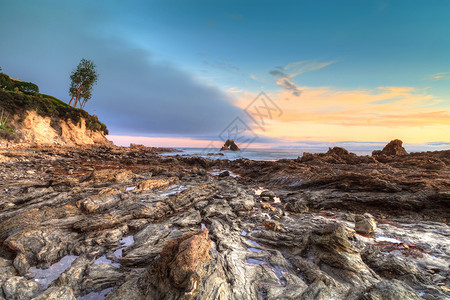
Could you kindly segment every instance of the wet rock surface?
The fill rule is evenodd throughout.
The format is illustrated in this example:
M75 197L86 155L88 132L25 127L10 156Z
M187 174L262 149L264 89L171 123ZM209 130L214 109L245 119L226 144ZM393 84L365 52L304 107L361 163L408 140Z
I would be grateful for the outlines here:
M450 229L448 225L450 192L450 151L358 157L342 148L333 148L322 154L305 154L300 159L271 162L241 159L233 161L177 156L163 157L157 149L135 146L130 148L110 147L59 148L55 147L38 147L1 151L0 180L0 299L422 299L448 299L450 295Z

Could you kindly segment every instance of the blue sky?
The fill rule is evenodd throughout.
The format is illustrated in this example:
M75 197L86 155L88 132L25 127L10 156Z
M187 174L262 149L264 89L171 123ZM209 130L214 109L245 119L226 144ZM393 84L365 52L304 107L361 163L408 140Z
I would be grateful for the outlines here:
M212 140L236 115L246 120L241 108L262 90L281 103L287 98L288 85L304 93L299 97L290 98L289 108L301 106L316 107L311 102L318 94L329 97L329 103L313 113L349 111L349 107L336 102L344 92L364 100L363 91L369 97L380 93L380 87L408 87L413 88L399 95L397 91L376 100L385 103L405 100L403 108L413 105L405 130L383 128L383 134L356 135L351 140L379 141L400 135L411 136L416 127L427 127L419 133L421 138L410 138L411 143L450 142L450 134L444 134L449 127L445 120L450 110L450 1L442 1L191 1L42 1L2 0L0 4L0 25L3 41L0 45L0 65L6 74L39 84L42 92L54 95L63 100L68 100L69 74L81 58L91 59L97 64L100 75L99 81L87 110L96 113L109 127L112 135L185 138ZM323 134L330 130L343 131L339 126L359 126L329 116L321 122L336 127L323 128L315 135L304 136L292 133L300 124L294 126L291 119L273 123L274 129L258 133L262 141L275 143L314 139L322 141L350 140L348 136ZM416 125L410 120L417 119L419 107L426 107L428 116L440 116L444 121L429 127L423 113ZM383 114L392 118L386 107L378 107L372 112L361 106L368 115ZM287 132L286 136L280 137L280 132Z

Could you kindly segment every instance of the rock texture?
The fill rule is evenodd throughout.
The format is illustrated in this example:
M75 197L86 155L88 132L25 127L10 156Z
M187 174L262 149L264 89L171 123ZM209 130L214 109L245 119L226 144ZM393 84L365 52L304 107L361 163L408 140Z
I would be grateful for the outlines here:
M2 161L0 168L0 299L75 299L85 296L89 299L409 299L449 299L450 217L450 151L359 157L341 148L332 148L327 153L304 155L301 159L275 161L217 160L180 156L159 156L160 149L141 147L42 147L0 150Z

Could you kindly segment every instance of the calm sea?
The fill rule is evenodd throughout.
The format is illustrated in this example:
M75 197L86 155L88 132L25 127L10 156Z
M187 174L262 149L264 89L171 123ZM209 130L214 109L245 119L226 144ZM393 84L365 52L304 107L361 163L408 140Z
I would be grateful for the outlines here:
M299 156L302 156L304 152L315 153L324 153L328 151L328 149L252 149L246 149L239 151L222 151L210 149L206 151L202 148L175 148L181 152L166 153L165 156L181 155L190 156L198 156L213 159L226 159L233 160L241 158L245 158L255 160L260 160L273 161L281 159L295 159ZM349 152L359 155L371 155L372 150L353 150ZM222 153L225 155L213 155L218 153Z

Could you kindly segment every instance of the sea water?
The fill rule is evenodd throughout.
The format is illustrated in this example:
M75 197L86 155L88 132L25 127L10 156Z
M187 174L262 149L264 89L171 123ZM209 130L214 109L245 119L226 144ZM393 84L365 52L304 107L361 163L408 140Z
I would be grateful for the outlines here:
M274 161L281 159L295 159L302 156L304 152L315 153L326 153L329 149L298 149L300 148L292 149L259 149L249 148L238 151L220 151L220 149L209 149L206 151L202 148L174 148L180 152L165 153L164 156L172 156L179 155L192 157L195 156L212 159L225 159L234 160L244 158L253 160ZM351 150L348 152L354 153L360 156L371 155L372 150ZM221 152L224 155L220 155Z

